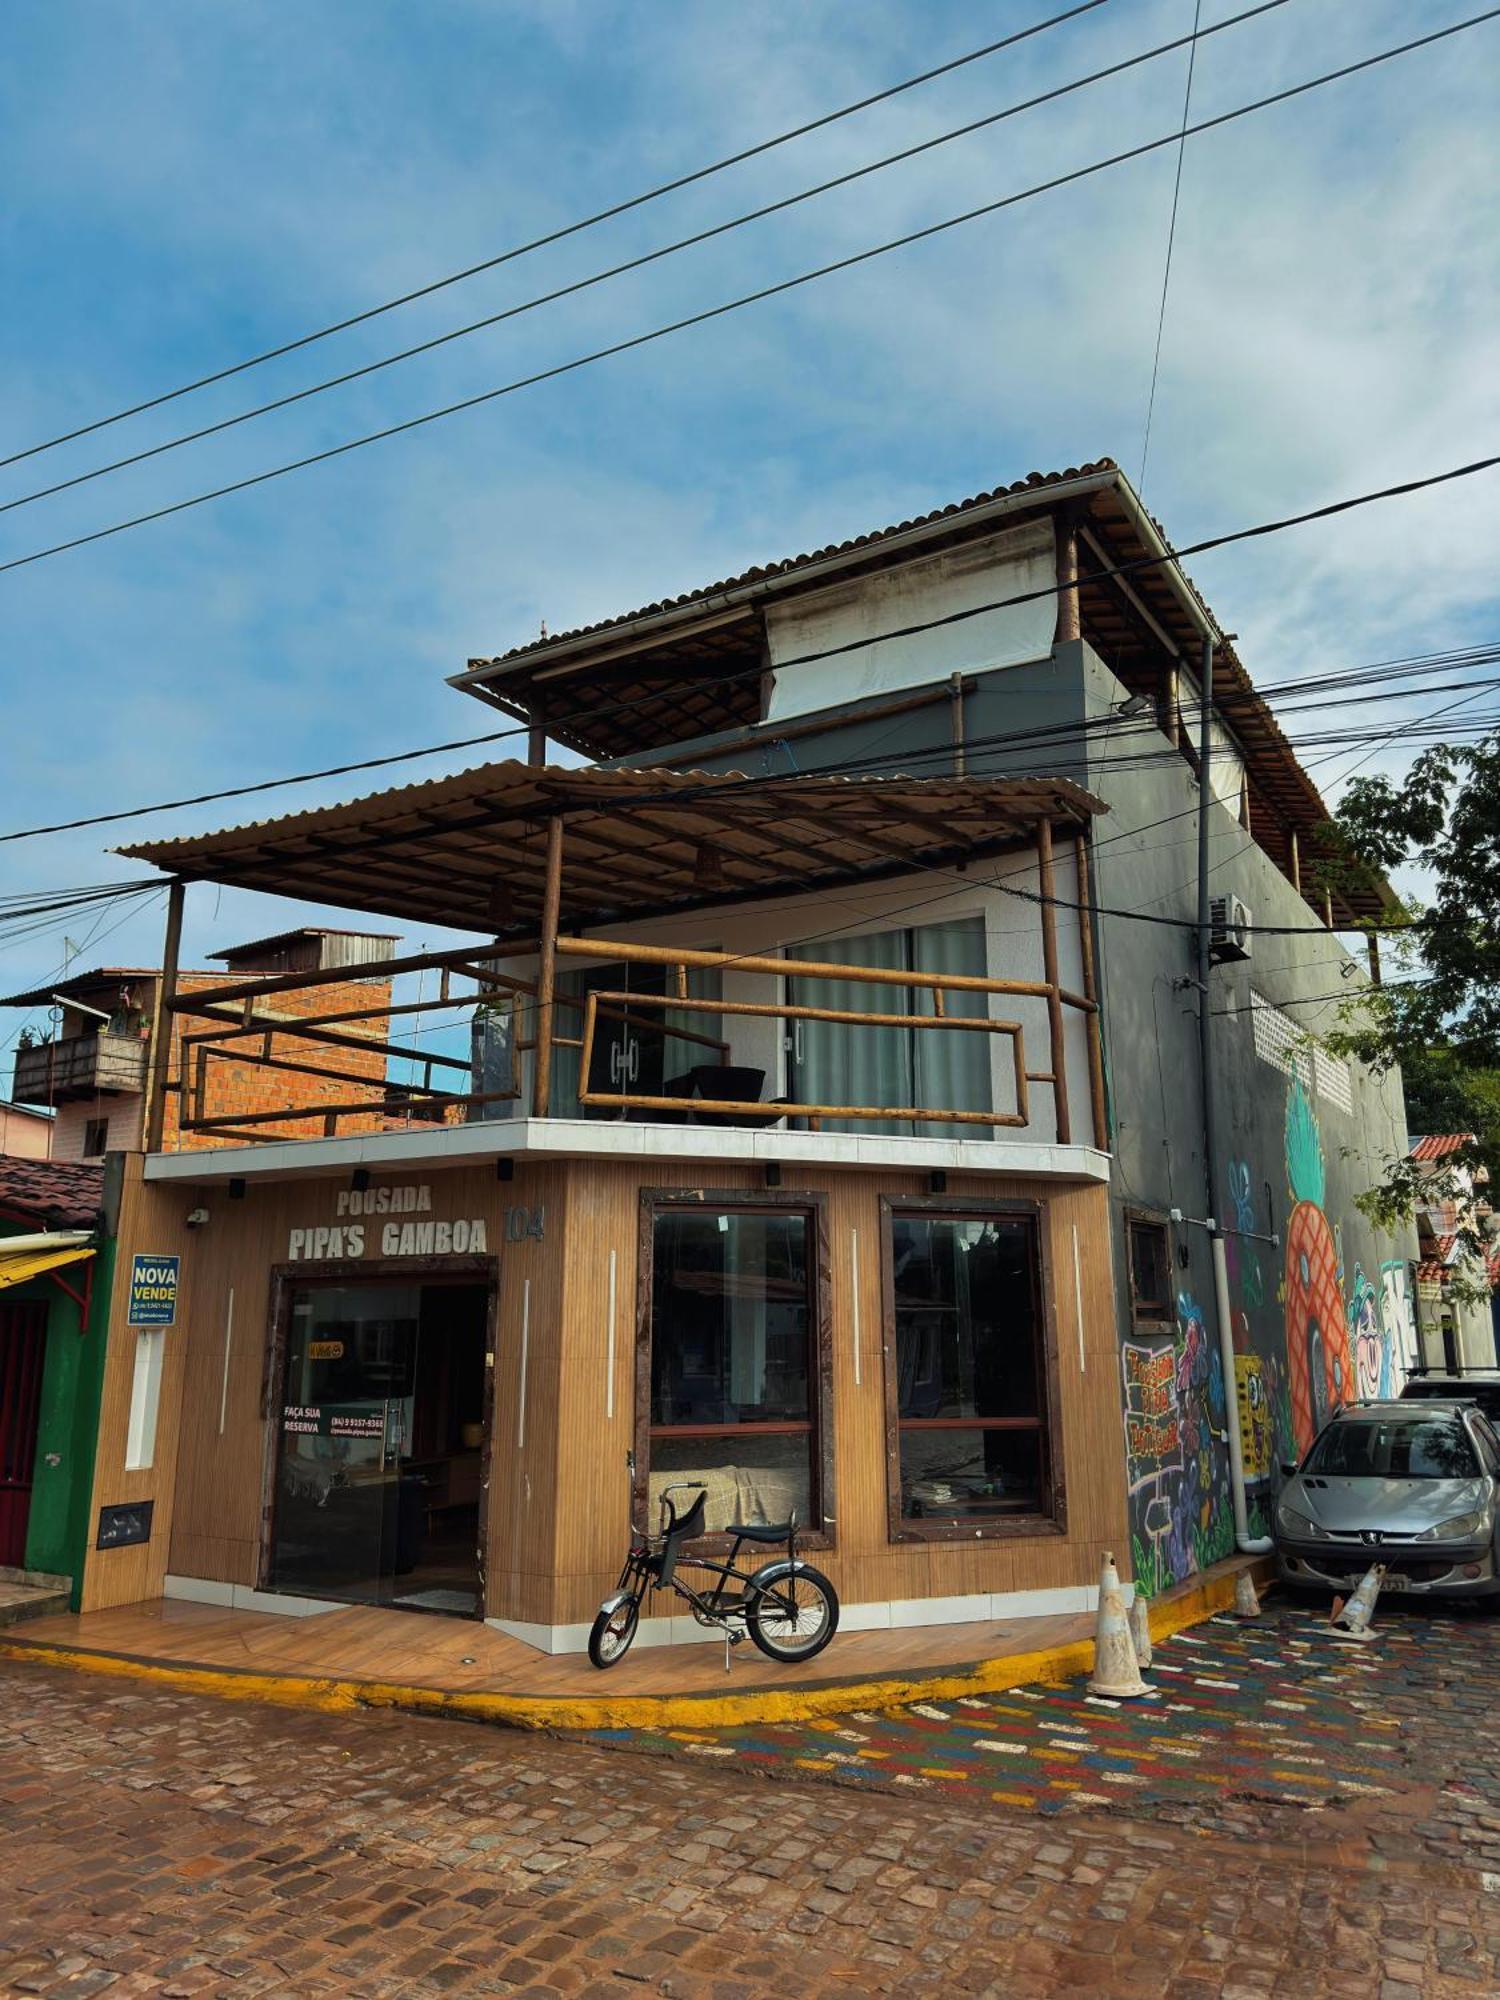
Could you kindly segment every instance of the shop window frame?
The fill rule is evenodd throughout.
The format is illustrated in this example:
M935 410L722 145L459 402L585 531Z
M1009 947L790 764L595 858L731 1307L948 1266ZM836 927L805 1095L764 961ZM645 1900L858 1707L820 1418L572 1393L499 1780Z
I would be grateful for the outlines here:
M1048 1204L1044 1201L881 1195L880 1232L887 1520L888 1542L894 1545L1065 1537L1068 1531L1057 1329L1049 1272L1047 1237ZM899 1216L918 1216L925 1220L1025 1220L1030 1227L1034 1254L1032 1269L1033 1311L1043 1503L1038 1512L988 1521L905 1517L901 1510L901 1434L893 1243L893 1226ZM968 1427L986 1428L983 1419Z
M649 1494L652 1430L652 1331L654 1296L654 1229L657 1216L674 1210L771 1214L800 1213L808 1217L811 1291L810 1454L818 1519L798 1522L798 1547L827 1550L837 1547L836 1524L835 1420L833 1381L832 1279L827 1196L818 1191L716 1188L680 1189L642 1187L639 1200L635 1382L633 1517L655 1532ZM710 1554L729 1551L734 1537L715 1532L689 1545L692 1549Z
M1123 1212L1125 1274L1132 1328L1151 1333L1176 1333L1176 1323L1173 1260L1174 1245L1169 1218L1157 1212L1137 1207L1127 1207ZM1137 1228L1159 1230L1163 1249L1163 1262L1167 1295L1160 1301L1142 1301L1137 1294L1132 1237ZM1159 1303L1161 1310L1152 1310Z

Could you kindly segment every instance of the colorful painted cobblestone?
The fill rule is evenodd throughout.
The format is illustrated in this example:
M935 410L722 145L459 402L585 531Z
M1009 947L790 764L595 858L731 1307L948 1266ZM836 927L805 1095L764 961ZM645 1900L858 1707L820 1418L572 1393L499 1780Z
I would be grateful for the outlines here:
M1160 1644L1148 1676L1156 1691L1150 1699L1119 1702L1089 1695L1081 1682L791 1725L754 1725L702 1731L595 1733L593 1739L619 1748L717 1760L744 1768L879 1789L980 1794L1002 1805L1050 1814L1123 1805L1217 1803L1230 1796L1301 1807L1387 1796L1404 1725L1391 1708L1391 1687L1417 1683L1434 1647L1460 1653L1489 1630L1471 1620L1439 1617L1383 1620L1374 1647L1363 1649L1330 1637L1324 1615L1279 1608L1250 1623L1222 1616Z

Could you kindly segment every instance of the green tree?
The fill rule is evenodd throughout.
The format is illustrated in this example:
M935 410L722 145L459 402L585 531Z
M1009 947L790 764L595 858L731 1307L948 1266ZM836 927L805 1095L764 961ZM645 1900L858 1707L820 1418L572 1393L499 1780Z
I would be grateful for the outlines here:
M1382 775L1352 781L1330 830L1330 880L1370 882L1402 866L1418 866L1432 883L1427 899L1402 903L1385 922L1387 981L1352 1005L1334 1045L1381 1071L1401 1065L1412 1132L1473 1133L1475 1143L1451 1158L1446 1190L1402 1160L1387 1162L1381 1181L1360 1204L1383 1227L1411 1216L1419 1199L1459 1190L1459 1175L1487 1169L1491 1185L1500 1185L1500 735L1472 746L1437 745L1420 754L1399 784ZM1459 1231L1466 1249L1481 1256L1488 1244L1480 1221L1471 1214Z

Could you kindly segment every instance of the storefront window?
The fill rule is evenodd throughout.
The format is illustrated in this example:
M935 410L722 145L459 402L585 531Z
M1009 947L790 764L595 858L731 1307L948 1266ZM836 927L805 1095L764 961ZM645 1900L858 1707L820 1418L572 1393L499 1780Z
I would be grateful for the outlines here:
M1051 1512L1050 1455L1040 1318L1036 1228L1030 1216L1012 1214L938 1214L891 1210L888 1241L893 1369L887 1376L890 1404L892 1531L996 1531Z
M658 1495L670 1483L697 1483L706 1487L708 1531L719 1533L735 1522L780 1522L794 1510L803 1525L818 1528L823 1504L817 1450L816 1218L806 1210L661 1206L653 1209L651 1227L648 1485L653 1523Z

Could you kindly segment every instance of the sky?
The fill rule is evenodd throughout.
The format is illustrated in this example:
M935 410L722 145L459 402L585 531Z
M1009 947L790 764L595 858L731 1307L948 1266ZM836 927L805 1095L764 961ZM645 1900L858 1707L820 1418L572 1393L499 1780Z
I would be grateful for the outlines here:
M485 731L495 716L445 685L466 660L602 617L1045 470L1112 455L1139 481L1176 157L1170 147L813 285L330 463L0 575L1 832ZM425 283L1046 17L1063 1L776 0L732 10L705 0L314 0L8 0L0 109L0 458ZM1180 544L1495 451L1500 405L1500 20L1187 142L1144 496ZM1187 61L1181 52L379 375L64 493L0 511L0 564L508 381L1176 130ZM191 397L0 470L0 504L510 305L1189 31L1193 0L1108 0L1077 20L642 209ZM1192 561L1191 572L1263 683L1492 639L1500 628L1500 475L1489 476ZM1440 0L1289 0L1199 45L1191 109L1205 118L1480 10ZM143 876L109 842L196 832L466 767L505 746L130 823L0 845L0 897ZM156 963L163 909L159 897L15 937L0 927L0 991L56 977L70 936L84 965ZM303 918L308 906L202 887L189 894L183 962ZM1240 8L1203 0L1205 27ZM0 1045L23 1020L0 1009Z

